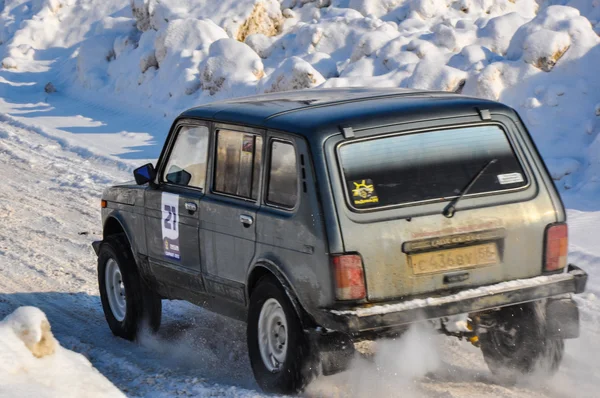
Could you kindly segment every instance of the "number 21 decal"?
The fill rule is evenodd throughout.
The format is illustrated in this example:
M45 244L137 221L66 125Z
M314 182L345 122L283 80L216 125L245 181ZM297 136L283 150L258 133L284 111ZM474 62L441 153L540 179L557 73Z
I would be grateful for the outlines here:
M177 230L177 208L169 205L164 205L163 211L167 212L167 216L164 220L164 228L172 230Z
M181 255L179 241L178 211L179 207L179 195L176 195L168 193L162 193L161 203L162 217L162 232L164 256L176 260L181 260Z

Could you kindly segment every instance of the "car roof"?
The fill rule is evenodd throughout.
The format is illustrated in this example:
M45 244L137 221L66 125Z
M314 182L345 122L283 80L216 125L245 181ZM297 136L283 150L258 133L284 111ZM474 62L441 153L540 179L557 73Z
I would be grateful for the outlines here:
M350 126L355 131L393 124L460 116L478 116L481 110L497 111L508 111L510 108L497 102L459 95L454 93L392 88L384 89L358 88L328 88L326 89L309 89L265 94L216 102L190 109L181 114L179 118L201 118L229 124L238 124L291 132L309 138L328 136Z

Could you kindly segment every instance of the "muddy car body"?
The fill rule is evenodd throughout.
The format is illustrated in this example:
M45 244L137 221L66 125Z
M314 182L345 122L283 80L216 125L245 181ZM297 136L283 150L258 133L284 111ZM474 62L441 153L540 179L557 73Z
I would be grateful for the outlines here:
M183 112L175 121L156 166L147 165L135 170L137 184L108 187L103 196L104 239L94 245L99 255L99 281L107 318L114 333L133 339L143 314L157 328L162 298L183 299L248 322L248 342L252 365L259 384L268 391L287 392L300 390L318 369L328 374L344 368L351 340L395 335L414 322L470 313L471 330L461 334L480 344L492 370L509 367L528 372L533 365L528 360L497 350L493 329L508 319L533 319L544 324L539 346L527 355L537 360L554 341L562 357L562 339L578 336L578 311L569 294L583 292L588 275L566 261L567 237L565 212L560 198L529 134L515 110L500 103L445 93L400 90L328 89L272 94L210 104ZM118 250L130 251L130 258L115 258ZM137 298L129 300L130 289L139 290ZM128 281L124 274L131 273L138 282ZM132 310L141 314L131 321Z

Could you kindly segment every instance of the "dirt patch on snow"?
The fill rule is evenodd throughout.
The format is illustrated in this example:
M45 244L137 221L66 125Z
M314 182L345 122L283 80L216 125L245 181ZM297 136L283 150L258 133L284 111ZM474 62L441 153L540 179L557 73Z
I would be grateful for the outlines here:
M262 1L255 4L255 5L250 15L240 27L237 34L237 41L244 42L249 35L260 33L266 36L275 36L281 32L282 18L271 16Z
M556 51L550 56L541 57L536 61L535 66L540 69L546 72L550 72L556 64L568 50L571 46L567 46L563 48Z

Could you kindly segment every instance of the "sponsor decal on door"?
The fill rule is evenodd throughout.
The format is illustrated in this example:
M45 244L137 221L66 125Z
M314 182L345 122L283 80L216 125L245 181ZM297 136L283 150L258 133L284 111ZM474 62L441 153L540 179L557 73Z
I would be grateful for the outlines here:
M164 255L169 258L177 260L181 259L179 240L179 216L178 212L179 206L179 195L162 192L161 206L162 212L162 232Z

